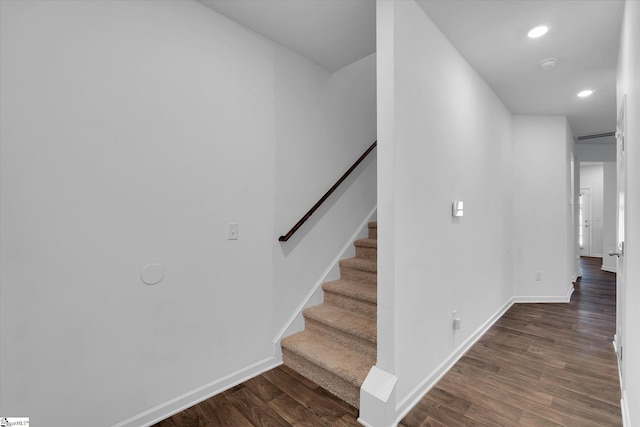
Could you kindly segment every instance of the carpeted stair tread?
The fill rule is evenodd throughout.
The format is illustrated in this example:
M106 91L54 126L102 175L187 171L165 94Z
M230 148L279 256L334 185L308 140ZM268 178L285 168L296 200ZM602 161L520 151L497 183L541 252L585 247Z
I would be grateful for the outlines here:
M340 269L340 277L347 280L365 282L363 283L376 284L377 282L377 264L376 259L359 256L356 257L345 259L339 261Z
M354 243L356 247L360 247L375 248L377 249L377 239L366 238L362 238L355 241Z
M375 282L370 283L344 279L323 283L324 299L324 304L330 305L354 312L373 319L377 319L377 286Z
M325 370L330 372L351 384L359 388L362 384L371 367L375 364L375 358L361 353L354 352L321 336L306 331L302 331L285 338L282 341L282 347L287 350L301 357Z
M377 221L371 221L368 225L368 237L359 239L354 242L356 257L339 260L340 279L322 284L324 303L303 309L306 329L281 340L283 360L286 365L351 405L359 408L360 388L369 371L376 361L377 323Z
M322 304L312 307L307 308L302 312L305 318L313 320L326 326L363 339L372 343L376 344L376 320L338 307L326 304Z
M343 259L339 261L340 267L342 269L346 268L373 273L377 273L377 263L375 260L371 260L358 257Z
M373 303L377 303L377 286L374 284L360 282L341 279L339 280L324 283L322 287L325 292L331 292L349 297L355 299Z
M365 238L355 241L354 243L356 255L356 257L361 258L377 261L377 239Z

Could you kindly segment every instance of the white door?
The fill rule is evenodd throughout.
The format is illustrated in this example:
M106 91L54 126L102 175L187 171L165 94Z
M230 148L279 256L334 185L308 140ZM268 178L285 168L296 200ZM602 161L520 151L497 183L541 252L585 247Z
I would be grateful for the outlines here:
M610 256L617 256L617 313L616 317L617 321L615 342L618 351L619 365L622 373L625 365L624 354L624 339L626 330L624 320L626 293L624 270L624 259L625 225L626 219L625 206L626 184L626 156L625 152L626 110L626 95L623 99L619 114L616 133L617 147L617 246L616 252L610 252ZM621 386L623 390L625 389L624 382L624 375L621 375Z
M580 226L578 235L579 253L580 256L591 256L591 225L590 221L591 207L590 189L586 188L581 188L579 196L579 222Z

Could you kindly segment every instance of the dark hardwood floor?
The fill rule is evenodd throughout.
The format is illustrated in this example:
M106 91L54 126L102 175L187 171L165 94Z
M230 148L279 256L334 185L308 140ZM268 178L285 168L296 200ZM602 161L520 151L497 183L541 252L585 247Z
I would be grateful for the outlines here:
M581 258L583 276L575 285L575 291L569 304L515 304L493 326L426 395L402 421L401 426L578 426L583 427L622 426L619 381L616 357L612 343L615 332L616 299L615 274L601 271L601 258Z
M357 420L357 409L349 405L287 367L283 365L276 368L185 410L155 425L155 427L273 426L335 426L339 427L360 426Z
M569 304L516 304L475 344L402 421L401 426L549 426L584 427L621 426L619 378L612 340L615 331L615 274L600 271L600 259L582 258L583 274ZM155 427L238 426L357 426L357 409L348 405L286 367L280 366L158 423Z

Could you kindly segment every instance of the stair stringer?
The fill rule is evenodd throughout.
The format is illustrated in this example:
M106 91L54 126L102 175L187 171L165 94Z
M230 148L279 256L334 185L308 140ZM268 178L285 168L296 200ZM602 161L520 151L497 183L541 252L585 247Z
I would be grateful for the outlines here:
M304 318L302 313L305 308L321 303L323 299L323 295L322 284L328 281L340 278L340 268L339 263L341 259L355 256L354 242L366 236L368 232L368 225L370 221L374 221L377 211L377 204L370 211L332 261L292 314L272 341L272 354L282 363L282 355L281 340L285 337L304 330Z

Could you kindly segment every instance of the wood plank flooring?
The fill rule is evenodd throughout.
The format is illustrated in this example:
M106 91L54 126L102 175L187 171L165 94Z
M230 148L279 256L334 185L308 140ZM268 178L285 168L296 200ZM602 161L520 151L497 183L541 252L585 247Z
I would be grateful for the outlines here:
M287 367L282 365L220 394L208 399L157 424L153 427L213 427L222 426L226 427L237 426L312 426L361 427L357 420L357 409L349 405Z
M575 285L575 291L569 304L515 304L457 363L402 420L400 426L578 426L583 427L622 426L620 406L620 392L616 358L612 343L615 332L616 299L615 292L615 274L601 271L601 258L581 258L583 276Z
M403 427L446 426L547 426L584 427L621 426L619 378L612 340L615 330L615 274L600 271L600 259L582 258L583 276L577 284L570 304L516 304L478 341L400 423ZM280 366L158 423L155 427L271 426L357 426L357 409L348 405L285 366Z

